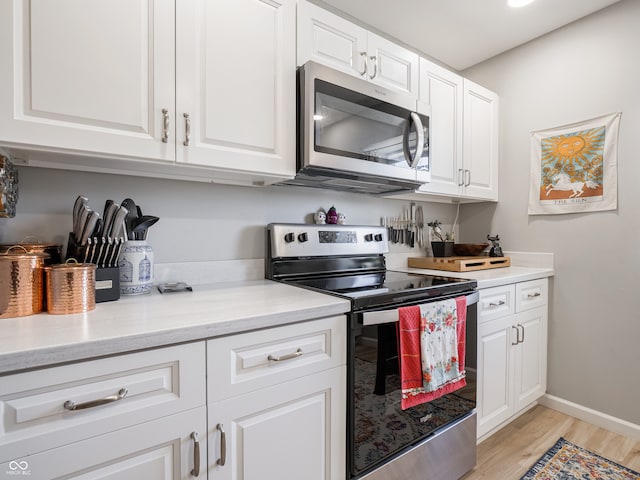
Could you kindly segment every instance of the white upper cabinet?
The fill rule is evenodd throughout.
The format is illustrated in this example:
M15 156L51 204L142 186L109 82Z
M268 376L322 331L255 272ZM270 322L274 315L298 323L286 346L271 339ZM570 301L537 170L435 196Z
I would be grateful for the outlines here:
M114 0L107 2L96 0L36 0L20 2L0 2L0 57L6 67L0 81L0 145L20 150L29 161L34 150L83 155L63 158L68 163L97 170L252 184L272 183L295 175L295 33L296 19L295 0L190 0Z
M174 160L175 148L172 143L163 143L163 109L172 117L175 101L174 80L174 0L114 0L107 2L96 0L63 0L57 1L34 0L17 2L0 2L0 56L4 67L0 82L0 141L6 145L42 149L59 149L162 160Z
M299 66L310 60L338 69L396 91L407 93L417 99L418 95L418 79L419 55L396 44L313 4L301 0L298 4L298 50L297 57Z
M471 197L498 201L498 132L499 100L497 94L465 78L464 83L464 141L463 154L464 194Z
M177 106L178 140L177 161L191 165L210 166L232 171L247 170L275 176L292 177L295 173L295 80L295 0L234 0L218 1L194 0L187 2L177 1Z
M422 101L430 104L431 110L429 134L431 182L423 188L429 192L456 195L460 192L459 179L459 170L462 166L463 154L463 79L464 78L421 57L420 62L420 96Z
M418 194L442 195L465 200L498 200L498 130L499 100L497 95L483 87L441 67L421 57L420 62L420 100L431 104L430 137L430 148L431 182L420 187Z

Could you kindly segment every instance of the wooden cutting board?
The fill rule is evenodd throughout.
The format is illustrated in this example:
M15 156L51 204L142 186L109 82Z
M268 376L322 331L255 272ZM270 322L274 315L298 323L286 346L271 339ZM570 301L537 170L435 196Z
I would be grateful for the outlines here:
M462 272L498 268L510 266L510 257L469 256L454 256L450 257L412 257L408 258L408 267Z

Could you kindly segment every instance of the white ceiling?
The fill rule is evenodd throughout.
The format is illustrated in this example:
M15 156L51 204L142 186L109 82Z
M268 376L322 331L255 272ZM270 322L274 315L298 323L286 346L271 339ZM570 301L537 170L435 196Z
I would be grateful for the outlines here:
M532 4L518 8L509 8L505 0L322 0L327 4L389 35L456 70L462 70L531 40L619 1L615 0L536 0Z

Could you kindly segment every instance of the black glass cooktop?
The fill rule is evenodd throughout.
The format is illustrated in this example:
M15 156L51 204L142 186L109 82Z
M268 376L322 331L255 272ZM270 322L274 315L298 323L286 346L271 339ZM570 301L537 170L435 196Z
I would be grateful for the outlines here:
M430 275L416 274L388 270L379 272L344 275L329 275L291 280L286 280L287 283L351 299L353 311L367 308L384 307L423 301L468 291L476 287L477 282L473 280Z

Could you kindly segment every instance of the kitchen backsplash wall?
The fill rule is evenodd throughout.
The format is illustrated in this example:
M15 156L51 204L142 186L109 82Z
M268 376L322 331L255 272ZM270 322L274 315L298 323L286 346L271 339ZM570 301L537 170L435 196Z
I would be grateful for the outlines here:
M71 225L71 213L74 200L79 193L90 199L90 207L101 212L106 199L112 199L118 203L129 196L142 207L143 213L160 217L160 221L149 230L148 241L154 249L156 263L254 259L264 257L264 226L270 222L313 223L312 216L320 207L327 210L334 205L338 211L346 215L347 224L380 224L380 217L400 216L403 207L408 208L409 202L326 190L279 186L252 188L94 173L88 173L29 167L19 167L19 197L16 218L0 218L0 243L18 242L28 236L34 236L43 241L53 241L65 244ZM424 203L425 222L438 218L449 230L456 214L456 207L450 204ZM418 255L426 253L403 245L390 245L393 252L414 252Z

